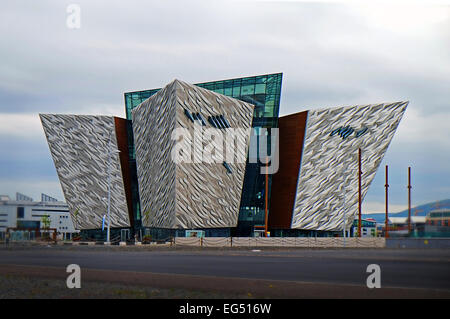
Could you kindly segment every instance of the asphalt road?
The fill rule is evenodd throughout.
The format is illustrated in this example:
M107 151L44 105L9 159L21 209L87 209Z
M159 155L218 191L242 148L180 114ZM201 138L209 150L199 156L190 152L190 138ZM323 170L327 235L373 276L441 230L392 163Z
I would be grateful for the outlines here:
M369 264L378 264L381 268L381 287L438 289L450 291L450 250L375 249L371 250L350 249L342 250L264 250L259 251L243 250L200 250L196 251L170 250L155 250L151 251L137 250L106 249L102 247L90 247L70 248L53 246L14 250L0 249L0 265L10 265L64 267L70 264L78 264L82 269L110 270L121 271L222 277L287 281L365 286L368 274L366 270Z

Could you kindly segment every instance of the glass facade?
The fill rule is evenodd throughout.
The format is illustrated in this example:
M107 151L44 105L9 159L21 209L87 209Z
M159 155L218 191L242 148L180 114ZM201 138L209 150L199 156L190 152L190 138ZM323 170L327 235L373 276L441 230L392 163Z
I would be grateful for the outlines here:
M371 227L376 228L376 221L372 221L364 220L364 218L361 222L361 227ZM359 222L358 219L355 219L353 222L353 227L358 227Z
M17 228L22 229L39 229L41 225L40 226L41 222L39 221L17 221Z
M146 229L143 235L148 236L152 240L165 241L170 240L171 237L186 237L189 231L184 229L170 229L154 228ZM214 228L210 229L206 228L207 229L199 229L197 230L203 232L205 237L230 237L231 233L229 228Z
M268 128L268 148L270 151L270 128L274 128L278 127L278 121L281 91L282 77L282 73L277 73L250 77L232 79L210 82L196 84L197 86L256 105L255 106L252 125L254 130L254 134L259 134L261 128ZM249 163L247 159L246 169L240 207L238 227L232 235L245 236L253 236L254 226L264 226L265 222L265 197L269 196L268 201L270 207L270 195L271 175L269 175L269 193L265 195L265 175L260 174L261 163ZM153 89L141 91L124 93L125 100L126 116L128 120L132 120L131 111L137 106L160 90L161 89ZM133 139L129 137L130 166L136 170L135 155ZM136 220L140 220L139 205L137 201L133 206L138 208L135 213ZM134 197L133 201L138 200L138 194ZM251 138L257 138L255 135ZM256 144L259 146L259 140Z

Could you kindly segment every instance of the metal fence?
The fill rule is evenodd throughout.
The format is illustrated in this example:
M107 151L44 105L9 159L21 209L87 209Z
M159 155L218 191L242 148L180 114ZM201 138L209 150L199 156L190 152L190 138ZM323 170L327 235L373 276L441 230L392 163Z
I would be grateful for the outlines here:
M195 237L174 237L174 245L187 246L210 247L293 247L316 248L340 248L344 247L353 248L383 248L386 246L386 242L385 238L339 238L330 237L326 238L300 237L214 237L207 237L203 238Z
M36 238L36 232L34 231L17 230L15 231L9 231L9 240L12 242L17 241L15 242L26 241L35 240ZM4 232L4 236L6 235ZM5 239L5 237L2 238Z

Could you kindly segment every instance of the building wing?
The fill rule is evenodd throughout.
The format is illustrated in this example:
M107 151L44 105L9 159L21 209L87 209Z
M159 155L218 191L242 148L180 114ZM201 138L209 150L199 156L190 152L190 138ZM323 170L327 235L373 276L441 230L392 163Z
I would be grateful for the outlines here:
M49 114L39 114L62 188L67 203L76 229L98 229L102 227L102 218L107 212L108 184L108 175L110 176L111 194L111 227L130 227L130 222L119 154L116 132L116 119L111 116L93 116ZM112 154L109 162L108 153Z
M348 228L358 211L358 149L362 150L362 198L364 198L396 130L399 123L406 109L408 102L395 103L333 108L314 110L308 112L304 143L292 216L292 228L309 230L334 231L344 229L344 216Z

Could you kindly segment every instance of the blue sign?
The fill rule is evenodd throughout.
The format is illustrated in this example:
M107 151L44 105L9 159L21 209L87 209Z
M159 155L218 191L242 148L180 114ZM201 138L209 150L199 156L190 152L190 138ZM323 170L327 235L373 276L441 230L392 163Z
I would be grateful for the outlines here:
M366 127L361 128L360 130L356 130L353 128L349 126L344 126L346 127L340 127L334 130L330 133L330 136L338 135L339 136L343 139L345 140L345 139L353 134L357 138L367 133L368 132L368 128Z
M102 232L104 230L105 226L105 221L106 215L103 215L102 222Z

